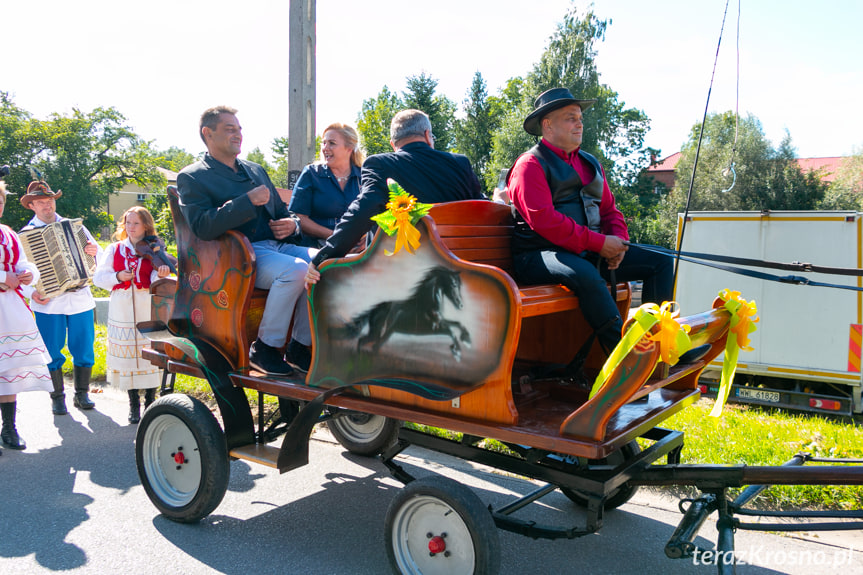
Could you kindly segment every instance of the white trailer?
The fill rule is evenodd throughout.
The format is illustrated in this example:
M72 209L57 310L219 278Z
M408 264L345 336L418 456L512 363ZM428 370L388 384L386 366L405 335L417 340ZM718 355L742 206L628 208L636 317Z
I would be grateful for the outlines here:
M860 359L861 325L863 321L863 292L760 280L681 260L675 294L683 315L694 312L703 302L725 288L740 292L748 300L755 300L761 320L751 337L753 352L741 352L735 383L729 400L824 413L860 414L863 410ZM804 262L823 267L863 268L863 213L848 211L766 211L762 212L693 212L688 215L683 238L682 251L715 254L786 263ZM781 276L803 276L813 281L861 287L861 277L806 273L760 268L747 268ZM702 391L708 395L715 394L722 360L722 355L708 367L702 379ZM678 215L678 245L680 240L683 214Z

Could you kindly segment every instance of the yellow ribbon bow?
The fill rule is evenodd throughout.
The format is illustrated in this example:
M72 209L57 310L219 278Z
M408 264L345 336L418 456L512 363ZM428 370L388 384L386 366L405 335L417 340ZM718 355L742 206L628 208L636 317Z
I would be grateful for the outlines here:
M644 304L638 308L633 316L633 321L605 362L592 387L589 398L593 397L601 388L603 384L636 345L650 330L657 322L661 324L659 332L648 336L650 340L659 342L661 359L673 365L677 362L679 355L686 352L691 346L688 334L690 326L686 325L682 326L675 319L679 312L672 309L676 306L676 302L664 302L661 307L653 303Z
M728 397L736 370L740 348L746 351L752 351L748 335L756 330L755 323L759 322L761 318L755 317L757 307L754 300L749 302L742 298L740 292L725 289L718 293L724 304L724 308L729 311L731 315L729 329L727 337L720 383L716 402L709 415L717 418L721 414Z
M379 224L382 230L389 235L396 234L396 244L393 252L385 251L385 255L392 256L403 248L409 253L413 254L419 247L421 234L415 225L431 208L432 204L419 203L414 196L410 195L394 180L388 178L387 183L389 191L389 201L386 205L387 210L370 218Z
M675 302L665 302L656 310L655 303L653 313L658 313L658 321L660 325L660 329L658 333L651 335L648 339L659 343L661 360L670 365L675 365L681 355L690 349L691 342L688 336L691 326L687 325L680 325L677 320L679 313Z
M392 253L385 250L385 254L389 256L399 252L404 247L408 253L413 254L416 249L420 246L420 232L411 222L410 208L412 210L413 197L409 196L412 205L408 208L401 208L391 207L394 202L390 202L386 205L393 213L395 220L395 226L397 230L395 247Z

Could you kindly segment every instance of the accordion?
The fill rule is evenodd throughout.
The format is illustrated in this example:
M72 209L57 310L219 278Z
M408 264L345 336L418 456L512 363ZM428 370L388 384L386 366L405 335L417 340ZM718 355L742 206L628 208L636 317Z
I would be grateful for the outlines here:
M92 277L96 267L95 257L85 254L84 249L89 240L80 219L63 220L44 226L20 232L19 237L29 260L35 264L40 273L40 278L34 288L44 297L55 297L69 291L73 291L92 285Z

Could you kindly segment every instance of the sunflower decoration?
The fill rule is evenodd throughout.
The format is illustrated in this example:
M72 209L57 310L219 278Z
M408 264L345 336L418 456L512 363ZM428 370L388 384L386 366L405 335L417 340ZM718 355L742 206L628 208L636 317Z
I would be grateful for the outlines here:
M388 257L398 252L404 247L408 253L413 253L419 246L420 232L416 229L415 225L423 216L427 214L432 205L417 202L416 198L408 193L393 179L388 179L387 183L389 191L389 201L386 205L386 211L371 218L389 235L397 234L395 248L393 252L384 251Z

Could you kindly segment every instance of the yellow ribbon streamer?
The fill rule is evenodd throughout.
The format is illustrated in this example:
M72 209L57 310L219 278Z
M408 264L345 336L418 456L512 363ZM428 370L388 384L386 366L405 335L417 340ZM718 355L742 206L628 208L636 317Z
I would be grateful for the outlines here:
M388 257L398 252L404 247L408 253L413 254L416 249L420 246L420 233L410 220L410 212L403 210L394 212L394 216L396 220L395 226L397 230L395 247L393 252L384 251Z
M690 325L681 326L675 319L679 312L673 310L676 304L672 302L664 302L661 307L654 303L644 304L637 309L633 317L633 321L617 345L611 353L596 378L589 395L589 399L595 396L599 391L603 384L635 346L657 323L661 323L660 331L648 337L651 340L659 342L661 359L672 365L676 363L680 354L684 353L692 346L688 334Z
M749 334L757 330L755 324L761 319L755 316L757 307L754 301L747 302L741 297L740 292L725 289L718 293L724 304L724 308L731 313L730 324L727 337L720 383L715 404L709 415L713 417L720 416L728 397L736 370L740 348L749 352L753 349L749 344Z

